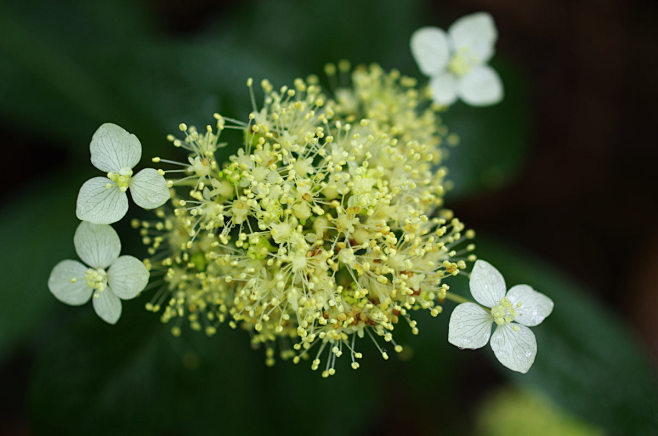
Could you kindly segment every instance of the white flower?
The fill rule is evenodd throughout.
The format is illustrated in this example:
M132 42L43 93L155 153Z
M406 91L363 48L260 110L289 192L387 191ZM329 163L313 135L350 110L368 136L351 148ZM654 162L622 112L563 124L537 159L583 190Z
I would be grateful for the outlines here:
M419 29L412 35L410 44L412 53L422 73L431 77L429 86L435 103L443 105L451 105L458 97L472 106L482 106L494 104L500 101L504 95L501 81L496 72L486 64L494 53L494 47L497 37L497 30L490 14L481 12L462 17L453 23L447 33L436 27L426 27Z
M451 314L449 325L448 341L460 348L476 349L485 346L491 336L491 346L497 359L505 366L515 371L526 373L533 363L536 355L537 347L535 336L528 327L540 324L553 310L553 301L545 295L535 291L529 286L524 284L514 286L505 295L506 287L504 279L497 269L485 261L477 260L470 277L470 287L471 293L477 302L491 310L489 311L474 303L463 303L458 305ZM491 335L492 323L497 323L496 331Z
M154 169L148 168L142 170L133 176L132 168L138 163L141 157L141 144L135 135L129 133L122 128L112 123L105 123L95 132L90 143L91 161L96 168L107 172L107 177L95 177L84 183L79 192L77 200L76 211L77 217L82 220L98 224L108 224L116 222L124 216L128 208L128 201L126 192L129 188L135 203L145 209L152 209L160 206L166 202L170 197L166 181L161 173Z
M111 324L115 324L121 315L121 299L127 300L136 297L145 287L149 278L149 273L143 263L134 257L126 255L119 257L121 246L119 236L111 226L103 224L94 224L83 221L78 227L74 236L74 244L77 254L88 266L73 260L63 260L54 267L49 277L48 286L53 295L59 300L67 304L76 306L85 304L93 296L93 307L99 317Z

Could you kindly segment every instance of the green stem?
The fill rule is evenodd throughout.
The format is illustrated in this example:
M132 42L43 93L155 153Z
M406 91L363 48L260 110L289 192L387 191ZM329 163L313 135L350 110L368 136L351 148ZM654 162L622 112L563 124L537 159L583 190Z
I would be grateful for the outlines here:
M468 303L468 302L472 303L477 304L485 310L486 312L491 313L491 309L490 309L472 301L458 295L450 292L446 292L446 294L445 298L449 300L451 300L458 303Z
M451 300L455 302L460 303L473 302L469 300L456 294L449 292L447 292L445 298L449 300Z

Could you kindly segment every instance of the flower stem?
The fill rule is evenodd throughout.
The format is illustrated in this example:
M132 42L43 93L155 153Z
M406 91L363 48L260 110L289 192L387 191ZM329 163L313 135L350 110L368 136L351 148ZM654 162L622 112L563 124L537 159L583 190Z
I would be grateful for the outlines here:
M445 298L449 300L451 300L458 303L462 303L471 302L471 301L465 298L453 293L449 292L447 292Z
M491 313L491 309L480 304L472 301L453 293L449 292L447 292L445 298L449 300L451 300L458 303L466 303L468 302L477 304L488 313Z

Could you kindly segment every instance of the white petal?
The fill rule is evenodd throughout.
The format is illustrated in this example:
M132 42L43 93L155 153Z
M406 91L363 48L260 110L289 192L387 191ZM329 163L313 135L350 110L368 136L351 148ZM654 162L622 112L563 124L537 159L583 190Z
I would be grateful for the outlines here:
M48 286L52 294L60 301L67 304L77 306L86 303L92 295L92 290L87 286L85 278L87 267L79 262L71 260L63 260L56 265L51 272L48 282Z
M494 48L497 38L497 31L492 16L487 13L482 12L472 14L462 17L454 22L448 30L450 41L455 52L463 52L468 56L472 56L477 63L483 63L488 61L494 53Z
M502 83L497 73L490 66L479 66L473 68L464 76L459 79L458 84L458 93L463 101L473 106L483 106L495 104L502 100L503 96L503 88Z
M506 287L504 279L500 272L490 264L483 260L477 260L470 275L470 291L476 301L485 306L490 308L497 304L505 295Z
M118 186L105 177L96 177L89 180L82 185L78 195L76 207L76 214L78 219L97 224L109 224L119 221L126 213L128 209L128 201L126 193L121 191ZM110 184L110 189L106 186Z
M436 27L424 27L415 31L410 40L410 46L412 54L423 74L431 76L444 70L449 60L449 45L448 40L444 31Z
M457 99L457 83L453 75L449 73L442 73L431 78L429 85L431 92L433 101L440 105L450 105Z
M452 344L460 348L476 349L484 346L488 342L491 332L492 320L491 315L475 303L461 303L452 312L449 323L448 341Z
M145 287L148 282L149 276L149 272L143 263L133 256L124 255L118 258L111 266L108 272L108 283L115 295L122 299L131 299L138 295Z
M121 249L121 245L119 237L115 230L110 226L106 224L95 224L88 222L82 221L76 230L74 237L74 246L79 257L87 264L96 268L107 268L119 255Z
M507 292L507 297L512 303L516 312L515 321L526 326L535 326L541 323L552 312L554 305L553 301L545 295L534 290L528 285L523 284L514 286ZM520 303L520 307L516 308L516 303Z
M534 362L537 350L537 346L535 337L531 330L525 326L514 323L510 323L502 326L498 326L491 337L491 346L497 359L506 367L517 372L526 373L530 368Z
M122 308L120 299L115 295L110 287L106 287L102 292L95 292L92 301L94 309L98 316L106 322L110 324L115 324L120 317Z
M91 161L94 166L99 169L106 172L117 172L121 169L126 168L133 168L139 161L141 157L141 144L137 137L115 124L109 123L105 123L100 126L93 135L90 145L91 157Z
M139 206L145 209L151 209L156 208L162 205L170 198L170 193L165 178L159 174L157 170L151 168L147 168L142 170L132 178L130 186L130 192L135 203Z

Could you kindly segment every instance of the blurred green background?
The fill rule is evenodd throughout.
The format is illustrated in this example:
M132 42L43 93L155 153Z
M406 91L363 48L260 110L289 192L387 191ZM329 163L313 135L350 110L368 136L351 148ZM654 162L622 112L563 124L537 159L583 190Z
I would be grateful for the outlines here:
M303 1L68 1L3 0L0 4L0 126L3 160L0 220L0 402L0 434L127 434L152 435L235 434L341 434L612 435L656 434L658 426L657 356L658 208L655 191L655 138L650 131L656 94L654 53L658 10L651 1L470 1L432 3L417 0ZM448 26L457 17L479 10L492 12L499 28L498 52L493 62L505 84L506 100L495 108L477 109L458 104L445 117L447 125L461 136L461 145L451 152L449 167L456 187L447 202L469 226L479 231L477 254L500 268L509 283L529 283L555 300L555 313L535 331L540 346L536 364L526 376L513 375L496 363L489 348L464 353L447 344L447 314L434 319L420 316L421 335L399 334L408 351L384 363L372 349L356 372L340 361L336 377L325 380L305 366L279 361L274 368L265 367L263 350L250 350L247 333L223 328L213 339L186 330L178 339L142 308L149 296L124 304L124 315L116 327L107 326L88 308L71 308L57 302L46 289L47 275L58 260L73 257L74 205L79 185L95 172L88 160L88 141L100 122L114 121L141 138L145 156L174 154L163 138L181 122L204 125L215 111L243 120L250 109L245 79L269 78L275 85L290 84L294 78L320 72L327 61L374 62L419 76L408 49L409 34L422 25ZM125 252L145 254L136 238L122 237ZM455 280L454 287L466 293L466 281ZM122 222L121 235L134 232Z

